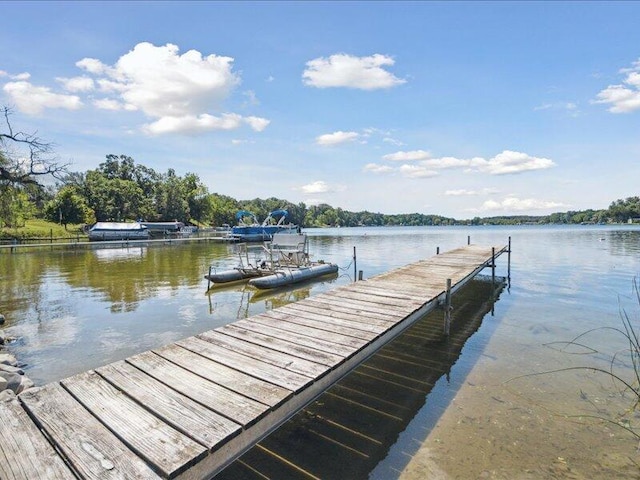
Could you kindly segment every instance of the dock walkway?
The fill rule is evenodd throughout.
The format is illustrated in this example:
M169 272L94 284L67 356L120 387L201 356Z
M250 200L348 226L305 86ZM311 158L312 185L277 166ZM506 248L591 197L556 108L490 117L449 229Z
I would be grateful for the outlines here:
M19 394L17 401L0 402L0 479L144 479L169 478L192 479L211 478L429 311L434 309L486 267L495 265L495 259L509 248L468 245L363 281L356 282L159 348ZM446 289L448 278L452 281L449 293Z

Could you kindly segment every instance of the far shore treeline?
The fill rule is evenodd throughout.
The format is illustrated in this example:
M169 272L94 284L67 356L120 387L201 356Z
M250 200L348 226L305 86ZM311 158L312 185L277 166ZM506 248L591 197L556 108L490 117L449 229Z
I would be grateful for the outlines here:
M129 221L142 219L149 222L176 221L202 226L234 225L237 210L249 210L262 220L271 210L286 209L289 213L288 220L303 227L400 226L552 224L577 224L626 223L630 221L640 221L640 196L613 201L607 209L597 210L571 211L542 216L508 216L478 217L462 220L431 214L411 213L385 214L366 211L352 212L324 204L307 206L303 203L295 204L283 199L274 198L246 200L238 200L228 196L210 192L194 172L179 177L172 168L161 174L125 155L107 155L106 160L95 169L84 172L64 173L55 186L43 187L35 182L0 182L0 229L16 229L24 226L27 220L38 218L65 225L91 224L97 221Z

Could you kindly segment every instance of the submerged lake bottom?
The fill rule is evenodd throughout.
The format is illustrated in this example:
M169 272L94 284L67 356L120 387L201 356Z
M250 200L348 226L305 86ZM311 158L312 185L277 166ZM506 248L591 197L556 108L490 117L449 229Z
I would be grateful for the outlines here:
M609 376L595 369L611 370L633 383L629 343L622 333L625 315L638 327L640 307L632 285L640 270L640 230L631 226L581 227L433 227L309 229L312 256L339 264L339 277L260 297L242 286L206 292L205 274L210 264L220 268L237 262L233 245L206 244L85 251L42 251L0 256L0 311L7 319L5 331L19 339L8 347L38 385L94 368L329 289L352 280L360 269L366 278L464 244L503 245L512 237L511 282L497 293L480 280L453 296L454 318L451 338L442 338L442 312L437 310L381 351L218 476L222 478L463 478L640 478L637 431L640 420L634 398ZM498 259L498 275L506 273L506 257Z

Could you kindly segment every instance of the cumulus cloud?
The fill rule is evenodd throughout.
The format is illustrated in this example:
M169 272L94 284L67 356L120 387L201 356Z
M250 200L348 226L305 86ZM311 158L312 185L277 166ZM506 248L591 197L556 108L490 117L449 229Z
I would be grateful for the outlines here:
M399 169L400 173L405 176L411 178L428 178L433 177L438 175L438 172L429 169L423 166L418 165L414 165L404 164Z
M308 61L302 76L304 85L320 88L342 87L366 90L387 89L407 82L405 80L398 78L384 68L393 66L395 62L393 58L385 55L377 54L365 57L359 57L346 54L334 54L327 58L321 57Z
M73 92L87 92L93 90L95 86L92 78L85 76L78 76L80 77L66 78L59 77L55 79L64 86L63 87L66 91Z
M360 135L356 132L351 132L338 131L328 134L324 134L316 137L316 144L323 146L332 146L345 143L351 142L356 140Z
M509 196L501 201L489 200L483 203L483 205L478 209L472 210L478 212L495 211L514 212L536 210L544 210L567 207L569 206L559 202L530 198L526 199L521 199L514 196Z
M477 190L460 189L454 190L448 190L443 193L447 196L470 196L489 195L493 194L498 193L498 189L488 188L483 188L485 189Z
M386 165L382 165L373 163L368 163L363 169L364 171L369 172L375 173L379 174L392 173L396 170L390 166Z
M411 161L416 161L425 160L431 158L430 152L422 150L416 150L414 151L401 151L391 154L384 155L382 158L385 160L394 161L404 161L402 162Z
M4 92L11 98L11 100L21 112L31 115L37 115L47 108L60 108L70 110L77 110L83 106L81 99L75 95L60 94L52 92L50 88L37 86L25 81L18 81L5 84L3 88Z
M640 60L633 63L632 67L620 70L620 73L626 74L622 84L610 85L606 88L598 93L593 103L605 104L609 105L608 111L615 113L628 113L640 109Z
M326 193L332 190L327 183L323 181L316 181L309 184L301 186L299 189L306 194L311 194Z
M76 62L76 66L86 72L81 76L56 79L67 92L82 93L97 92L101 98L88 97L96 108L110 110L140 111L152 120L141 128L147 134L183 133L194 134L215 130L228 130L247 125L255 131L261 132L271 123L267 119L255 116L243 117L235 113L221 113L221 106L240 82L239 76L232 71L233 58L213 54L205 56L193 49L180 55L178 46L169 43L160 47L144 41L118 59L114 65L109 65L96 58L85 58ZM12 98L20 110L26 113L39 113L45 108L79 108L83 104L78 96L57 94L46 87L37 87L25 82L10 82L3 88ZM248 106L257 104L257 99L251 90L244 93L249 99Z
M416 150L412 151L402 151L382 156L383 160L394 162L399 161L413 161L413 164L404 164L399 167L386 166L370 163L365 166L364 170L369 172L390 174L398 172L405 176L416 178L429 178L437 175L439 170L460 168L467 172L478 172L496 175L516 174L528 171L546 169L555 166L555 162L550 159L532 156L524 153L506 150L488 160L481 157L475 157L468 159L461 159L453 157L430 158L432 154L423 150Z

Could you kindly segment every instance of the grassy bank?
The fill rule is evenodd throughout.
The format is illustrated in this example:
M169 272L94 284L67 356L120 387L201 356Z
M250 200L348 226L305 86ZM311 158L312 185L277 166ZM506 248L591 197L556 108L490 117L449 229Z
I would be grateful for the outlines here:
M69 224L66 229L63 225L40 219L31 219L26 222L25 226L16 228L0 228L0 239L5 240L14 240L41 239L74 238L87 236L82 231L82 224L75 225Z

